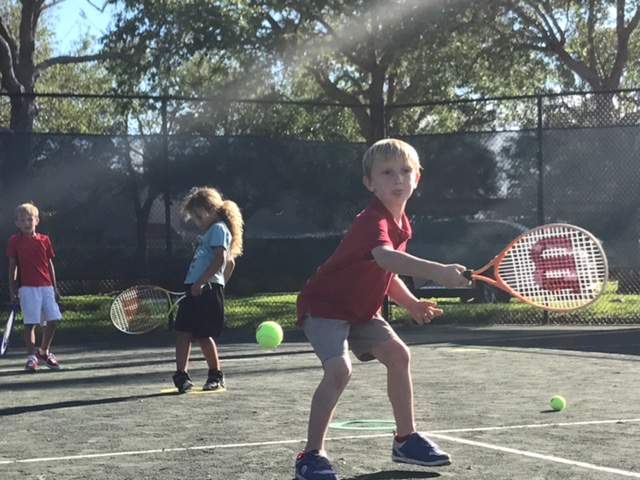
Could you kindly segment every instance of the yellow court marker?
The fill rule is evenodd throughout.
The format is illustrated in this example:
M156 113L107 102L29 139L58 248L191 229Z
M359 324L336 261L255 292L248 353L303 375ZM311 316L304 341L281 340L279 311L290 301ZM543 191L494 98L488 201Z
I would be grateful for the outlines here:
M215 390L203 390L202 387L193 387L192 389L186 392L186 394L213 394L222 393L226 391L223 387ZM164 388L160 390L161 393L166 394L170 394L181 395L174 386L168 388Z

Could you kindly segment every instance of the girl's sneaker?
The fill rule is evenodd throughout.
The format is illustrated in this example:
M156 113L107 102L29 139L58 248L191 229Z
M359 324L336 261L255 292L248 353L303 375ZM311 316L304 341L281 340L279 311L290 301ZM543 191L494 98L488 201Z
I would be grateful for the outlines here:
M56 370L60 369L61 367L59 363L53 353L49 352L45 354L40 353L40 350L36 350L36 356L39 361L44 363L48 368Z
M28 356L25 367L25 370L29 372L36 372L39 366L38 359L34 354Z
M208 375L207 381L203 386L203 390L208 391L222 389L225 387L224 378L222 371L218 370L209 370Z
M174 384L178 390L179 393L185 393L193 387L193 383L188 373L183 371L177 371L173 376L173 380Z
M451 457L446 453L440 449L436 443L414 431L407 440L401 443L394 439L392 450L392 461L400 463L405 463L426 466L436 466L449 465L451 462Z

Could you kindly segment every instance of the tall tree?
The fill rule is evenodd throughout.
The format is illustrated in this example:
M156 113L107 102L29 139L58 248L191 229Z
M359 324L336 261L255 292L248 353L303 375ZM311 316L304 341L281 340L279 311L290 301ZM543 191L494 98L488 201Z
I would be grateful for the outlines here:
M373 1L353 0L325 0L310 2L302 0L249 0L231 3L222 1L157 4L135 0L126 0L113 33L106 42L109 50L133 52L134 62L121 65L120 75L152 85L162 75L175 71L178 65L197 56L218 66L219 71L227 74L227 81L218 83L215 93L221 98L235 98L252 93L256 96L283 99L303 85L320 100L334 102L350 108L363 138L370 142L383 136L390 119L385 117L385 104L430 96L441 97L452 93L451 69L442 67L449 60L445 50L452 32L463 27L468 20L466 1L456 0L429 2L414 0ZM166 84L160 93L172 93Z
M493 45L498 48L493 52L498 55L503 48L525 50L540 55L557 67L560 72L558 79L562 88L587 89L598 91L619 89L623 85L629 61L635 61L638 52L632 52L633 44L632 39L636 35L640 21L640 0L493 0L486 11L490 18L500 20L488 23L499 41Z
M50 51L46 48L49 32L43 24L43 15L64 0L22 0L18 3L14 0L10 0L0 3L0 89L10 95L9 130L15 133L32 132L37 111L35 95L28 95L35 92L36 85L49 68L95 61L106 58L105 53L72 55L50 55ZM3 182L7 183L12 179L18 177L28 166L30 162L29 142L21 141L17 138L10 142L10 147L3 157L0 167Z
M42 16L45 11L64 1L62 0L21 0L21 5L17 32L12 31L11 24L7 21L8 9L0 18L0 85L2 89L10 94L17 94L11 97L11 116L9 128L15 131L32 131L35 114L35 101L33 96L19 96L18 94L34 92L36 83L43 71L53 66L94 61L104 59L105 54L73 55L65 55L53 56L36 62L37 47L39 28Z

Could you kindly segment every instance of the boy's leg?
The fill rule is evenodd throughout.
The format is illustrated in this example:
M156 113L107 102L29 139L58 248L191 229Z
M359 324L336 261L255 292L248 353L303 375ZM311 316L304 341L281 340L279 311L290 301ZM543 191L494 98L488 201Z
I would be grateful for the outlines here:
M371 352L387 369L387 391L394 415L397 430L396 434L401 437L408 435L416 431L413 392L410 368L410 351L404 342L396 336L372 348Z
M25 324L23 333L24 337L25 346L27 351L27 358L25 366L25 370L29 372L36 372L39 366L39 362L36 354L35 345L35 341L36 337L35 330L36 325Z
M55 331L57 327L58 321L47 321L46 325L43 328L43 333L40 348L40 352L46 354L49 350L53 339L55 334Z
M324 453L324 442L327 430L335 409L335 407L350 378L352 369L351 362L347 354L339 357L335 357L328 360L323 364L324 371L324 375L313 396L309 418L307 442L304 451L318 450L320 452Z
M300 480L337 480L337 475L330 463L324 450L324 443L329 423L333 415L336 405L350 378L352 369L348 348L347 338L351 327L347 321L306 316L303 323L305 334L312 345L323 366L323 377L314 394L312 399L309 417L307 442L302 452L297 455L295 467L295 479Z
M56 370L61 368L61 367L55 355L50 352L50 348L58 322L59 321L47 321L47 323L43 328L43 333L40 348L35 350L35 354L39 361L45 364L48 368Z
M60 365L55 356L50 351L50 347L59 321L61 320L62 316L59 306L56 300L55 292L53 287L37 287L37 292L41 299L41 319L46 322L42 328L43 332L40 347L35 353L39 360L51 369L59 369Z
M23 332L25 347L28 355L34 354L35 350L36 337L35 330L36 325L28 324L24 324L24 328Z
M403 341L394 334L387 340L371 348L371 352L387 369L387 382L388 394L394 414L397 430L393 441L392 454L392 460L396 462L427 466L439 466L451 464L451 457L436 444L416 431L413 392L411 374L411 358L409 349Z

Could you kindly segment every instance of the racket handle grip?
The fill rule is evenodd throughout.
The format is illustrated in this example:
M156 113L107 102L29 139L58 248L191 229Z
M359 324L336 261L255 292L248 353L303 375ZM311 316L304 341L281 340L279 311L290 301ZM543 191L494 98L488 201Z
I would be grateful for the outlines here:
M466 271L462 272L462 276L464 276L467 280L471 281L472 280L472 276L473 272L472 270L464 270Z

